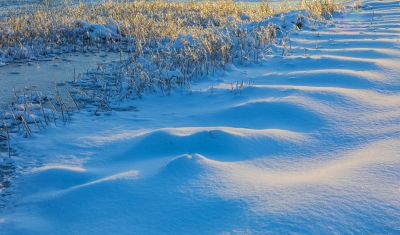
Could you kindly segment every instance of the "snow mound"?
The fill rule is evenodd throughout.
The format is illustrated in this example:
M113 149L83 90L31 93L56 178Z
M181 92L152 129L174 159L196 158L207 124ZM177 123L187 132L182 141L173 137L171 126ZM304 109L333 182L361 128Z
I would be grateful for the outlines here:
M282 129L296 131L306 131L314 129L321 125L324 121L319 115L312 110L287 101L276 99L270 99L260 100L256 99L254 100L250 100L235 106L224 109L217 112L198 117L198 118L203 119L212 120L216 123L223 125L252 128L267 128ZM244 112L247 116L242 119Z
M203 156L199 154L192 154L194 155L184 154L186 155L179 156L169 161L167 165L161 171L160 175L155 177L176 177L180 179L182 177L192 177L197 175L207 170L208 168L207 163L208 159Z
M77 34L82 34L87 33L87 37L89 35L91 40L101 39L102 40L117 39L122 36L118 33L118 27L112 24L91 24L85 21L79 20L72 23L74 27Z

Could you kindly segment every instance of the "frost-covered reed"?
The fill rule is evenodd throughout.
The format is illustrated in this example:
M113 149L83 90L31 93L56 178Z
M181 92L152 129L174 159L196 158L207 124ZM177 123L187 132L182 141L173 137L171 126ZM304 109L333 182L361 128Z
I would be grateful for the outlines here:
M305 9L315 16L327 16L340 7L331 0L303 0L301 4L295 6L286 4L274 8L266 2L248 3L222 0L220 1L172 1L111 1L95 4L83 4L53 8L44 6L29 12L0 20L0 59L8 61L19 59L34 58L40 56L68 51L101 48L117 50L134 49L140 51L143 46L153 41L167 37L174 40L181 35L190 35L195 38L200 37L206 33L211 33L216 27L227 27L233 21L238 23L247 22L259 22L274 14L296 9Z

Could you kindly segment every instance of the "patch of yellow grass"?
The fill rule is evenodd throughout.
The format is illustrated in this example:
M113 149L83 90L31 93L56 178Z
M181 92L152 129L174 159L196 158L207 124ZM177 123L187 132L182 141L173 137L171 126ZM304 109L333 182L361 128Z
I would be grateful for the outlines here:
M126 36L130 35L142 42L157 38L169 37L173 39L182 34L190 34L195 37L207 33L208 28L225 27L231 22L260 21L276 13L297 9L305 9L316 15L324 15L340 8L331 0L303 0L299 6L291 6L286 3L277 8L273 8L268 2L246 3L229 0L207 1L172 2L159 0L157 1L136 1L132 2L124 1L110 1L97 4L82 4L54 9L42 7L25 14L7 18L0 21L0 48L5 48L15 46L19 44L29 44L33 41L39 39L44 43L51 43L61 45L73 43L76 39L68 33L75 25L71 24L77 20L83 20L95 24L117 23L121 34Z
M341 11L343 10L343 6L341 4L337 3L336 4L334 0L302 0L301 3L301 8L306 10L316 16L324 17L328 17L337 11Z

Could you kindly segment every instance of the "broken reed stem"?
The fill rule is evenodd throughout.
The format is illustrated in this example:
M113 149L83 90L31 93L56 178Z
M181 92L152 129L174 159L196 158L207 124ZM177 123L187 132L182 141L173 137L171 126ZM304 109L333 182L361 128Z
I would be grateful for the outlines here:
M32 136L32 132L30 128L23 115L20 116L20 117L26 132L27 136Z
M9 158L11 158L11 152L10 141L10 137L8 128L6 123L3 119L3 126L5 130L7 135L7 139L8 153Z
M77 102L70 91L69 89L68 92L68 93L72 100L78 110L79 112L80 110L79 106Z
M45 114L42 102L39 100L39 103L40 107L43 117L43 118L47 127L49 124L47 120L47 116Z

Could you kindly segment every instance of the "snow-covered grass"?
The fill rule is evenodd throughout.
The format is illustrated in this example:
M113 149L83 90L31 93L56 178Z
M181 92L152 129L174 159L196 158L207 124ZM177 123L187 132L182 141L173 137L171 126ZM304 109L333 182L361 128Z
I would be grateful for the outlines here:
M204 35L221 36L215 33L215 28L228 28L232 23L259 22L274 14L295 10L304 9L316 17L329 15L340 8L340 4L336 4L331 0L319 0L315 1L305 0L299 5L295 7L285 4L277 10L265 2L249 3L230 1L223 1L202 1L198 2L174 1L137 1L131 2L125 1L121 2L110 1L94 4L82 4L57 8L41 8L25 14L5 18L0 20L0 60L7 61L30 58L74 50L83 50L103 48L115 50L127 50L141 53L147 47L166 38L173 41L183 35L188 35L192 37L204 40Z

